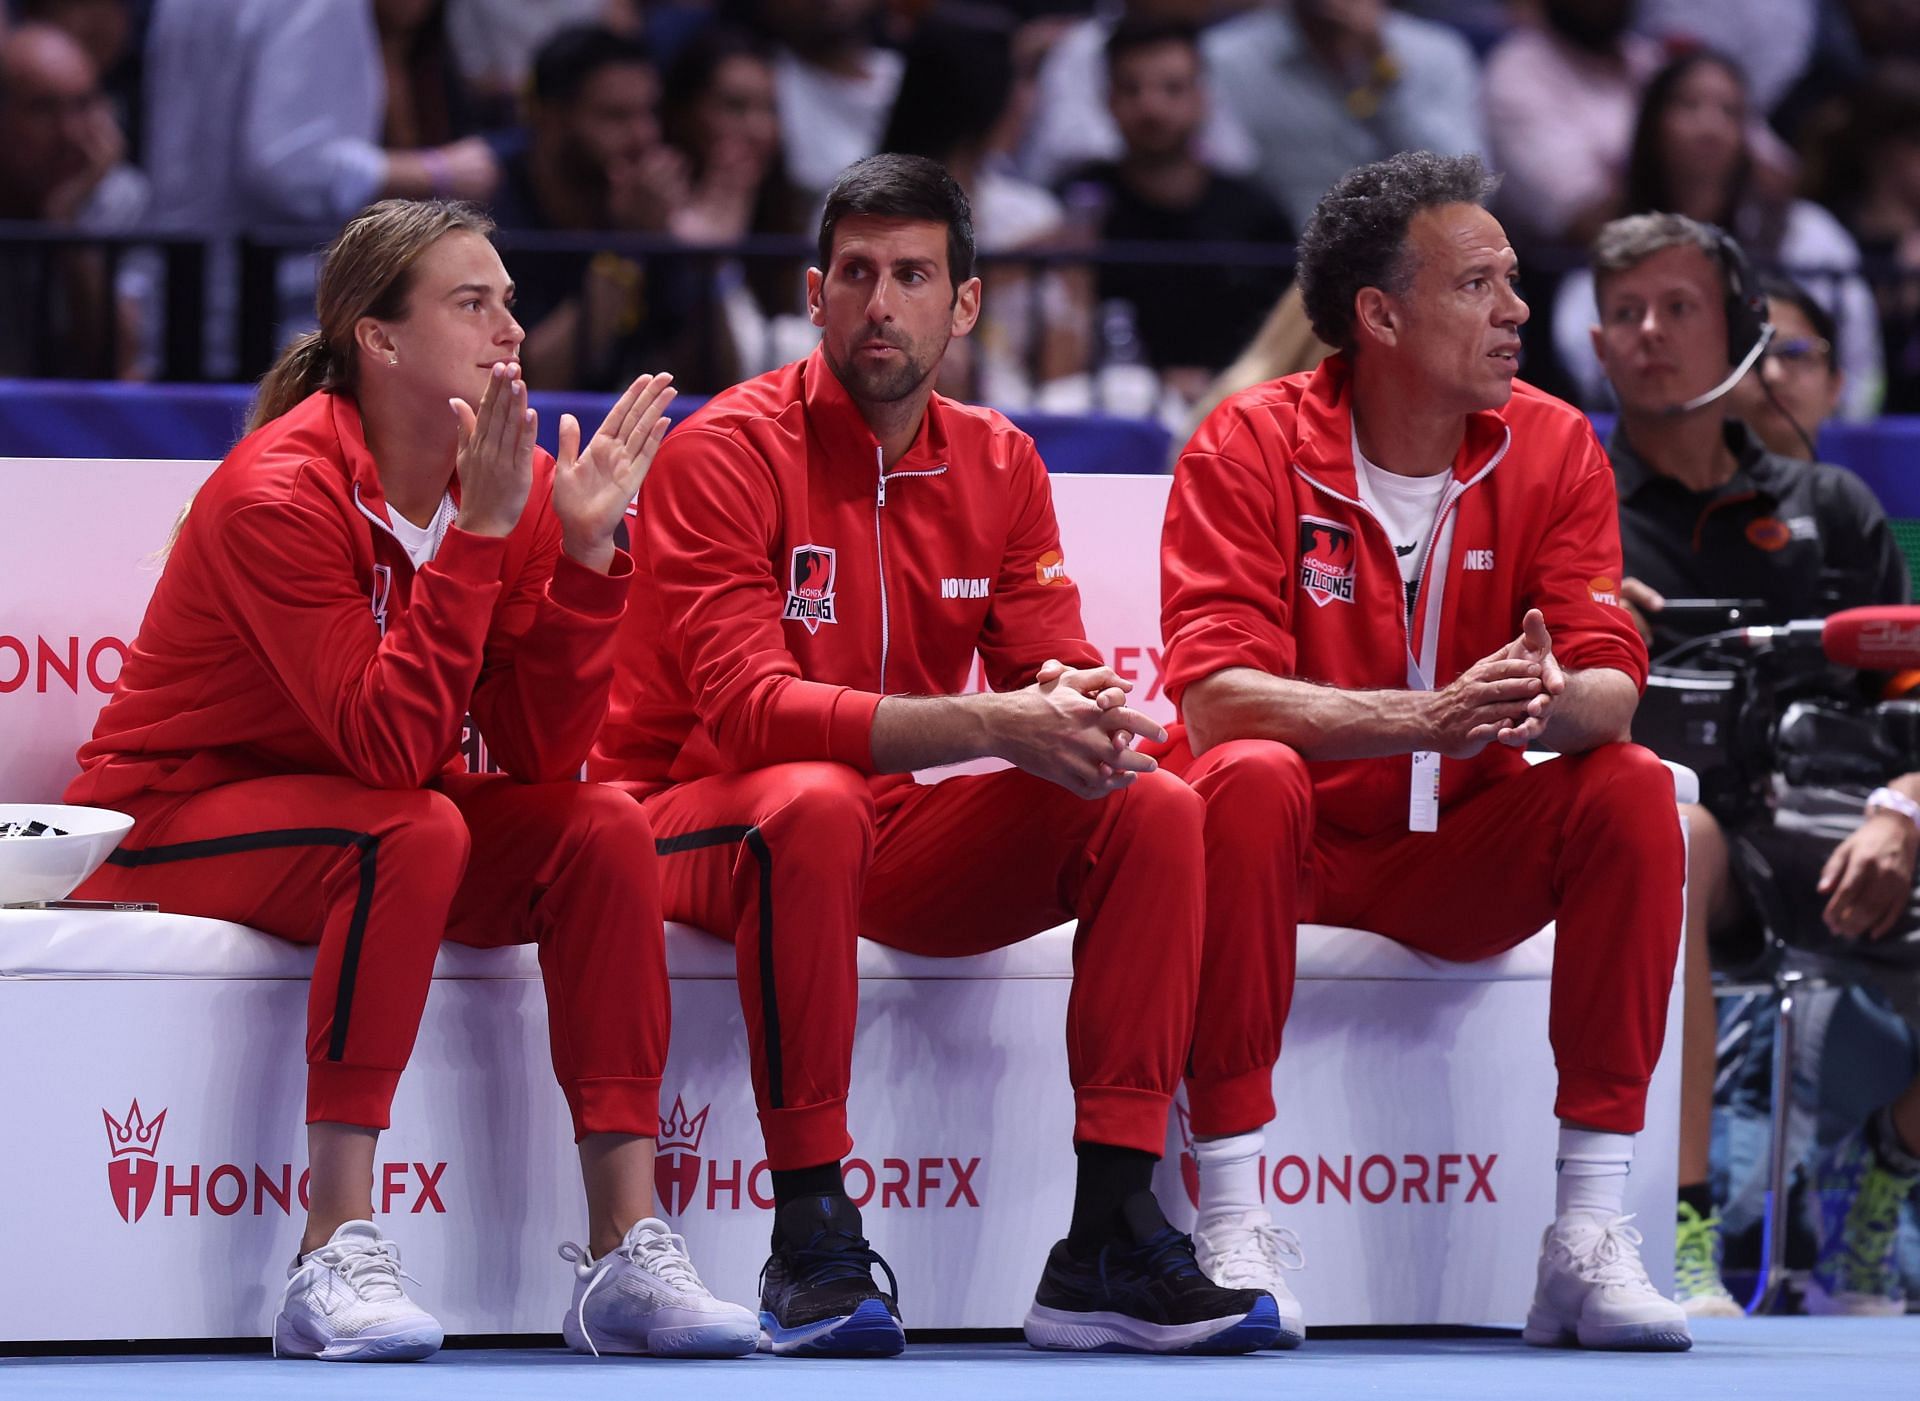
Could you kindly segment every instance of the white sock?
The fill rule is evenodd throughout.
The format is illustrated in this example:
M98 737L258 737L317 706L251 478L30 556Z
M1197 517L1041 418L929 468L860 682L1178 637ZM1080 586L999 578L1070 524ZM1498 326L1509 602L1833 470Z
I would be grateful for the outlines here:
M1196 1142L1194 1150L1199 1170L1198 1218L1202 1225L1217 1217L1262 1211L1260 1159L1265 1147L1264 1131L1255 1130L1241 1135Z
M1634 1136L1561 1127L1559 1131L1556 1189L1556 1215L1563 1217L1570 1212L1591 1213L1610 1217L1624 1214L1624 1194L1633 1155Z

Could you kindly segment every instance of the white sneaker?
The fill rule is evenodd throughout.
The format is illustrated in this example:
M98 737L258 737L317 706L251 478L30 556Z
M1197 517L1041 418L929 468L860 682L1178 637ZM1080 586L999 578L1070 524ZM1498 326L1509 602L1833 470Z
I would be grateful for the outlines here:
M761 1341L758 1315L743 1307L716 1299L701 1281L687 1254L686 1243L659 1219L647 1218L633 1225L618 1248L596 1261L580 1246L566 1242L558 1253L575 1267L573 1301L563 1321L563 1337L571 1349L596 1355L612 1354L696 1357L735 1357L754 1352Z
M426 1358L438 1350L444 1340L441 1325L412 1301L402 1287L399 1251L369 1220L342 1223L326 1244L295 1259L274 1328L273 1347L275 1357L310 1358L328 1361L405 1361Z
M1639 1255L1640 1233L1627 1224L1632 1216L1607 1217L1585 1212L1568 1212L1544 1233L1536 1293L1522 1336L1529 1345L1653 1351L1686 1351L1692 1343L1686 1311L1654 1290Z
M1283 1271L1303 1269L1306 1262L1300 1242L1292 1231L1276 1227L1264 1210L1210 1219L1197 1227L1193 1236L1199 1267L1213 1283L1223 1288L1247 1288L1265 1290L1276 1300L1282 1330L1270 1347L1284 1350L1299 1347L1305 1336L1302 1306L1284 1281Z

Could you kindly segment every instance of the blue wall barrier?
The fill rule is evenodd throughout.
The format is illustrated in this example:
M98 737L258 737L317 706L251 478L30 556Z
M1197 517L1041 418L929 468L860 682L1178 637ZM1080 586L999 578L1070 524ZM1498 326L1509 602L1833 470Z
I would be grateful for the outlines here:
M218 459L241 435L253 391L248 385L130 385L94 382L0 380L0 456L30 457ZM1170 436L1159 425L1125 418L1022 414L1013 417L1034 439L1051 470L1067 472L1159 472L1169 460ZM540 415L539 439L553 451L561 413L573 412L590 434L614 402L612 396L535 392L531 402ZM671 417L684 419L705 400L687 397L676 402Z
M110 383L0 380L0 455L30 457L149 458L220 458L239 436L253 391L245 385L127 385ZM1152 473L1164 470L1173 446L1168 432L1155 423L1112 417L1017 414L1013 419L1033 436L1051 471ZM1891 417L1868 423L1832 423L1820 437L1823 456L1862 475L1893 517L1920 518L1920 417ZM607 395L535 393L531 400L541 415L540 439L551 451L561 412L573 412L591 433L612 403ZM688 398L676 403L674 417L683 419L704 401ZM1609 420L1595 415L1604 439Z
M1822 432L1819 444L1824 459L1851 468L1872 487L1890 516L1898 518L1920 518L1920 416L1887 417L1871 423L1834 423Z

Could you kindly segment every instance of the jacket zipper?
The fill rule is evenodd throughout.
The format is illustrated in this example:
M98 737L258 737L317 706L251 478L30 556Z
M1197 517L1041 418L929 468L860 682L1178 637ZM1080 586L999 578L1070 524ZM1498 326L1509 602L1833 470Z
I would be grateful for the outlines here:
M882 515L887 499L887 485L890 478L911 477L930 477L944 474L947 470L946 464L934 469L889 473L885 469L884 449L876 444L877 489L874 519L875 523L876 553L878 571L881 633L880 641L879 694L887 694L886 680L890 640L886 571L886 559Z
M1430 531L1427 548L1416 583L1414 596L1409 605L1407 627L1410 645L1411 621L1415 612L1422 609L1426 600L1430 571L1450 515L1467 487L1450 479ZM1434 628L1423 635L1436 665L1438 656L1437 618ZM1415 658L1429 687L1432 683L1431 669L1425 658Z
M1415 604L1424 611L1427 598L1427 587L1450 514L1468 490L1486 478L1502 461L1510 448L1512 431L1508 429L1499 448L1495 450L1484 466L1463 483L1451 482L1437 513L1415 594ZM1423 659L1421 668L1430 687L1438 662L1440 619L1437 612L1424 632L1429 659Z

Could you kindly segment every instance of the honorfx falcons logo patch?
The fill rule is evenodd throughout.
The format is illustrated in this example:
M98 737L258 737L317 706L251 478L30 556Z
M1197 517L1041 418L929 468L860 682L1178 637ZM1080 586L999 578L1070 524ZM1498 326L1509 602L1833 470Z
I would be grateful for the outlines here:
M1354 587L1356 571L1354 535L1348 527L1310 516L1302 516L1299 522L1300 587L1318 605L1323 607L1335 599L1351 604L1354 600Z
M817 633L820 624L836 623L835 602L836 558L834 548L808 544L793 548L790 565L790 579L783 619L800 621L811 634Z

